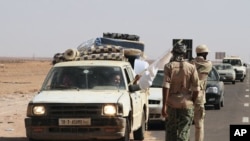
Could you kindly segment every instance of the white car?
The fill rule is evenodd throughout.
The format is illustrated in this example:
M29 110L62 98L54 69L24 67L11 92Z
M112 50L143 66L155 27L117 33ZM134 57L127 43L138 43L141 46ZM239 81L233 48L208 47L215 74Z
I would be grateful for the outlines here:
M157 74L150 88L149 93L150 93L149 98L149 119L148 123L162 122L162 123L166 120L164 119L166 118L162 117L161 112L163 100L162 99L162 84L164 75L163 70L158 70Z
M232 84L235 84L236 78L236 71L231 64L226 63L222 63L220 64L215 64L214 66L217 70L220 76L220 80L222 80L224 82L232 82Z

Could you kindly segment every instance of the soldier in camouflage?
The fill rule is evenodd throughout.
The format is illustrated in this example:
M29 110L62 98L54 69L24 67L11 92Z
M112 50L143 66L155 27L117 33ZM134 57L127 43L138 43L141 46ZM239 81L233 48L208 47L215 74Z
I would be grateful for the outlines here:
M199 78L199 84L200 90L196 101L195 102L194 114L195 132L195 141L203 141L204 139L204 123L205 113L205 109L204 105L206 101L205 100L206 86L208 74L211 71L212 67L212 62L206 59L209 51L206 45L203 44L196 47L196 52L197 56L192 62L196 67L198 72Z
M193 120L194 112L194 101L196 101L199 89L199 79L197 71L194 65L189 63L184 60L184 58L186 51L186 45L178 43L173 46L172 54L173 54L171 61L164 66L164 75L163 88L162 92L163 98L162 114L166 119L166 136L165 141L188 141L190 136L190 128Z

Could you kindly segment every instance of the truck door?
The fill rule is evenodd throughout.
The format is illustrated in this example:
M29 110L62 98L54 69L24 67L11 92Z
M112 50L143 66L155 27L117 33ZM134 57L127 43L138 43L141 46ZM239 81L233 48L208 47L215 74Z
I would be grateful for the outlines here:
M128 95L130 95L131 105L132 109L133 109L132 113L133 119L133 126L132 128L134 129L140 126L141 124L142 108L142 102L141 100L142 98L140 94L140 91L135 91L137 92L133 92ZM135 77L133 72L132 69L133 68L128 67L124 70L125 72L128 85L133 81L134 77Z

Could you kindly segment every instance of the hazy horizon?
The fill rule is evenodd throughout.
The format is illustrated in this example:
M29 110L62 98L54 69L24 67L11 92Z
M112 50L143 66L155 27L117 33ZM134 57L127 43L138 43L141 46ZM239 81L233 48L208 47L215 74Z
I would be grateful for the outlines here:
M250 11L250 0L219 0L211 0L207 1L203 0L193 0L185 1L177 0L173 1L169 0L160 0L156 1L148 0L128 0L124 1L110 0L101 1L95 0L75 0L73 1L65 0L0 0L0 15L1 19L0 28L0 36L1 40L0 45L0 57L53 57L55 53L59 53L71 48L76 48L83 42L90 39L102 36L103 32L109 32L135 34L140 36L141 41L145 43L145 53L148 59L156 59L168 50L172 48L172 39L193 39L193 50L200 44L207 44L210 50L209 59L215 60L215 52L225 52L227 56L235 55L241 57L246 62L250 62L250 54L247 50L250 43L250 21L249 17Z

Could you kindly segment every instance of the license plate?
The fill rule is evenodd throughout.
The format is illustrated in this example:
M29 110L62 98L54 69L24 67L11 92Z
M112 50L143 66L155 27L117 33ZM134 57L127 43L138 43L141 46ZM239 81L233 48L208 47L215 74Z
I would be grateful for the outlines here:
M91 119L89 118L60 118L59 121L59 125L63 126L67 126L72 125L70 126L75 125L91 125Z
M209 101L215 101L215 98L209 98L208 102Z

